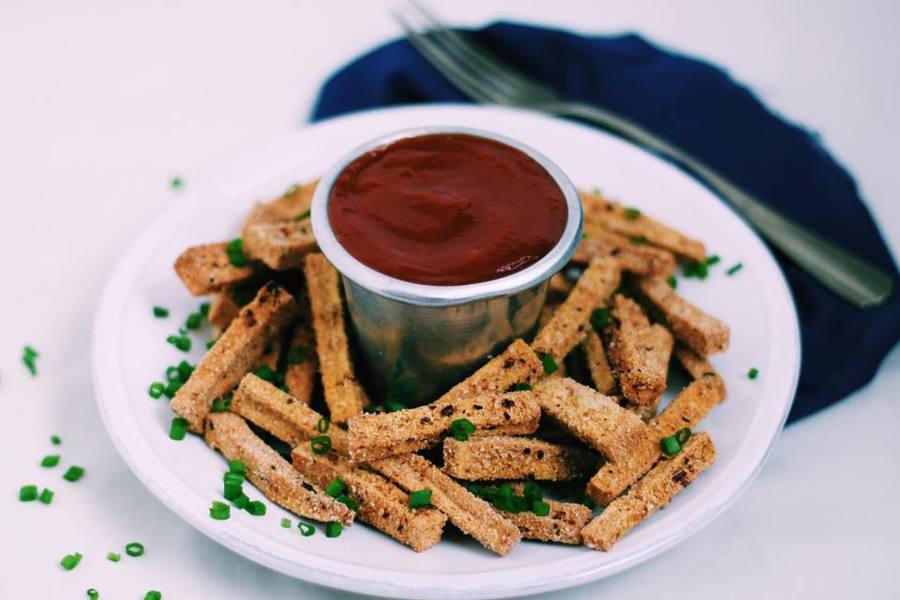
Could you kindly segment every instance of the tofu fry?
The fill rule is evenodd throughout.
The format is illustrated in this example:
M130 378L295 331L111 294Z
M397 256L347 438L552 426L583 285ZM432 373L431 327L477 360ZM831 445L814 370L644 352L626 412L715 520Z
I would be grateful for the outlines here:
M516 383L523 383L534 384L543 373L542 363L530 346L520 339L516 339L503 352L492 359L470 376L446 392L437 402L449 401L461 398L489 393L503 393Z
M242 418L234 414L223 412L210 415L205 437L208 444L219 451L229 460L240 460L244 463L247 478L271 501L300 516L324 522L335 521L348 525L353 521L354 513L345 505L327 495L310 483L274 450L253 433Z
M353 371L340 294L338 273L322 254L316 253L306 255L304 268L308 289L316 341L316 347L323 383L325 399L332 422L345 423L353 416L361 413L369 401L362 387L358 382Z
M667 250L653 246L636 243L631 238L611 232L600 226L585 222L584 231L584 237L580 242L571 260L576 263L589 263L593 258L602 257L614 259L620 266L622 270L641 275L668 275L675 271L676 263L675 255Z
M352 465L348 459L333 452L317 455L305 444L292 450L292 461L295 468L311 482L323 489L336 479L340 479L346 486L350 498L358 504L357 517L417 552L423 551L440 541L447 516L434 508L409 509L409 495L380 475Z
M452 400L440 400L424 406L387 413L365 413L351 418L348 424L348 433L350 456L354 462L365 462L393 455L412 452L437 444L443 436L450 432L451 423L458 419L468 419L477 430L489 430L501 428L503 432L531 433L537 429L541 411L533 391L484 394Z
M315 180L304 184L296 184L292 186L280 197L267 203L257 203L253 208L245 220L242 227L242 237L246 240L250 228L254 225L287 221L306 217L311 205L312 197L319 180Z
M544 502L550 506L550 513L546 516L539 516L530 511L515 513L500 511L502 515L516 525L520 530L524 539L531 539L540 541L576 545L582 545L581 530L589 523L592 517L592 510L583 504L562 502L544 498ZM514 494L521 495L524 489L522 484L512 484Z
M282 345L279 335L275 335L265 348L263 353L256 363L255 367L265 366L273 371L277 371L278 367L278 363L282 350Z
M626 236L643 239L650 243L695 261L702 261L705 257L705 248L701 242L688 237L680 232L649 217L634 209L627 208L616 202L610 201L597 194L581 191L579 192L584 208L586 221L596 223L609 230Z
M310 404L315 387L318 365L314 335L310 319L308 303L301 297L300 302L300 317L295 324L288 351L288 358L285 376L285 383L292 395L306 404Z
M465 533L473 537L486 548L501 556L506 555L521 539L521 533L517 527L483 500L477 497L443 473L429 461L416 454L404 454L372 462L371 467L409 492L425 489L432 490L431 502L433 506L445 514L453 524Z
M570 293L574 286L574 282L573 282L561 272L554 275L550 278L548 289L548 295L564 298L566 296Z
M240 306L234 301L227 291L225 291L212 294L208 316L209 323L219 332L224 331L237 316L240 310Z
M590 376L595 388L599 393L609 395L616 387L616 382L611 370L601 338L593 329L589 329L581 344L584 353Z
M547 379L541 382L537 389L537 397L543 412L575 436L599 452L611 462L620 462L628 457L645 441L649 434L649 430L639 417L618 405L612 398L603 395L588 387L567 378L565 379Z
M532 478L536 480L555 481L571 480L594 474L600 463L600 457L584 448L556 444L534 438L502 436L479 436L463 442L447 437L443 445L443 471L454 478L475 481Z
M581 532L586 546L599 550L607 551L624 535L636 525L660 508L668 504L674 496L692 482L698 475L712 464L716 455L716 450L708 434L704 432L692 434L691 438L677 455L662 460L629 490L627 494L611 502L600 515L593 519Z
M258 223L248 227L244 239L245 247L249 256L264 263L269 267L276 270L283 270L291 268L302 268L305 255L316 249L316 241L312 231L309 217L298 221L292 220L273 223Z
M631 402L645 406L655 406L666 389L668 365L673 345L672 335L663 327L657 324L652 325L638 304L619 294L614 297L612 314L615 320L609 344L609 358L623 395Z
M249 369L256 363L278 331L297 315L297 306L292 296L283 289L273 284L267 284L259 291L254 300L240 311L239 315L201 360L187 381L177 392L171 403L171 408L178 414L187 419L191 430L198 433L202 432L213 401L231 391Z
M260 271L258 264L251 263L241 267L233 266L229 260L226 248L229 242L221 242L190 247L179 255L174 264L175 271L189 292L195 296L201 296L220 291L232 285L248 280Z
M700 355L704 356L725 351L728 347L730 339L730 330L727 325L686 300L674 291L662 277L644 277L639 280L638 286L642 294L650 303L667 321L676 337Z
M693 379L700 379L707 376L718 376L717 372L707 359L699 355L689 348L681 343L677 343L674 352L675 357Z
M594 259L584 272L567 298L554 313L549 322L540 330L532 343L532 347L538 355L550 355L558 364L580 342L589 326L589 321L592 311L603 303L619 285L620 277L619 268L615 261L608 259Z

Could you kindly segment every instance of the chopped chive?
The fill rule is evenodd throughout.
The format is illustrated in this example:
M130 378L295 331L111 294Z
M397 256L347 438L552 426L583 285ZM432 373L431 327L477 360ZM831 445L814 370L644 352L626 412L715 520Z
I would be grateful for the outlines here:
M671 275L666 278L667 285L668 284L671 289L677 289L677 279L673 276Z
M460 441L468 441L469 435L475 431L475 426L471 421L465 418L460 418L451 422L450 427L451 433L455 440Z
M181 382L181 376L179 370L177 366L169 366L166 370L165 375L167 382L175 381L177 382Z
M385 400L385 409L389 412L395 412L399 411L404 410L408 407L400 401L394 400Z
M532 390L532 386L526 382L519 382L512 385L509 391L528 391Z
M162 593L156 590L149 590L145 595L144 600L162 600Z
M270 383L274 381L276 377L275 371L271 369L268 365L263 364L255 369L254 374L261 379L265 381Z
M306 360L307 354L307 350L306 346L300 345L292 348L287 352L287 365L296 365L304 363Z
M165 385L160 382L154 382L149 386L148 393L151 398L157 399L161 397L165 391Z
M642 235L632 236L629 239L630 244L635 245L645 245L649 242L646 237Z
M626 220L634 220L638 219L641 215L641 210L634 208L627 208L623 211L623 215Z
M33 347L26 345L23 350L22 361L32 376L36 376L37 373L36 358L40 355Z
M533 481L528 480L530 481L526 481L523 487L523 497L528 500L533 501L539 501L543 499L543 493L539 485Z
M702 280L707 278L708 274L708 267L705 261L698 262L694 261L690 261L685 263L682 269L683 275L688 278L695 277Z
M57 466L60 460L60 455L48 455L43 458L40 464L43 467L47 468L51 468Z
M671 436L665 437L660 440L661 451L664 455L670 457L679 453L681 449L681 445L675 435Z
M206 349L209 350L215 345L216 341L215 339L211 339L206 342Z
M243 267L248 264L248 260L244 252L244 241L240 238L236 238L229 242L226 247L226 251L230 264L237 267Z
M145 551L143 544L136 542L132 542L125 545L125 550L126 554L132 557L139 557L143 555Z
M262 516L266 514L267 510L266 505L260 501L252 501L247 504L246 510L252 515L257 516Z
M734 265L728 268L726 272L726 273L729 277L733 275L742 269L743 267L742 263L739 262Z
M291 520L287 518L282 518L281 521L281 527L287 529L291 528Z
M224 484L238 485L242 485L245 480L245 474L241 472L226 472L223 477Z
M753 380L757 378L759 374L759 370L756 368L752 368L748 371L747 376L749 379Z
M335 478L330 482L328 486L324 489L325 493L332 497L336 498L344 493L346 489L346 484L339 478Z
M328 431L330 424L329 418L323 416L317 421L316 428L319 433L324 433Z
M191 342L190 338L185 335L171 335L166 338L167 342L171 344L176 348L184 352L190 351L191 346Z
M47 505L51 504L54 496L54 492L48 488L44 488L39 497L38 498L39 501L44 504Z
M683 428L678 430L674 435L679 444L683 446L688 442L690 438L692 433L689 428Z
M209 302L205 302L200 304L199 311L202 317L207 318L208 316L211 305Z
M408 504L409 508L414 509L429 507L431 504L432 491L429 489L423 489L421 490L413 491L409 496Z
M331 538L335 538L340 536L343 528L341 523L335 521L331 521L326 524L325 531L326 537Z
M106 559L111 562L119 562L122 556L118 553L113 552L109 552L106 556Z
M188 420L182 417L174 417L171 422L169 436L171 440L180 441L185 438L188 431Z
M77 465L69 466L62 478L70 482L75 482L81 479L85 472L85 469Z
M235 501L243 495L242 484L226 482L223 487L223 495L226 499L231 501Z
M215 520L227 520L230 516L230 506L222 502L216 501L212 501L212 504L209 510L209 516Z
M301 533L304 537L308 537L314 535L316 530L314 526L308 522L302 521L298 521L297 526Z
M550 506L547 502L540 500L532 501L531 510L535 515L543 517L548 516L550 512Z
M27 502L37 500L38 496L37 486L33 485L25 485L20 488L19 495L19 500L23 502Z
M229 473L236 473L242 475L246 473L246 469L245 464L240 459L228 460L228 465Z
M559 367L553 357L549 354L543 354L540 358L545 374L552 374L557 371Z
M182 382L186 382L190 377L195 368L186 361L182 360L177 366L177 370L180 378Z
M247 508L250 502L249 497L242 493L238 497L232 500L233 504L238 508L243 510Z
M176 190L182 188L184 184L184 182L182 178L178 176L176 176L171 179L170 184L171 187Z
M721 258L717 255L711 255L713 256L706 257L704 261L707 266L711 266L716 264L720 262Z
M86 590L86 594L90 600L99 600L100 596L98 591L94 588L88 588L90 589Z
M60 445L61 443L61 439L60 437L56 435L52 435L50 439L52 444L55 445Z
M183 384L183 382L176 380L172 380L167 383L164 392L163 392L166 397L170 399L174 397L177 392Z
M232 397L222 397L214 400L211 408L212 412L222 412L227 411L230 407L232 403Z
M82 558L81 554L77 552L65 555L61 560L60 564L64 570L70 571L76 567L80 562Z
M296 221L301 221L311 216L311 212L310 210L306 210L298 215L293 219Z
M168 309L160 306L154 306L152 310L154 317L159 318L167 318L170 314Z
M192 313L188 315L185 323L185 327L190 330L196 330L202 325L203 315L199 313Z
M589 237L587 232L583 232L581 238L582 241L589 239L587 238Z
M331 441L330 437L326 435L322 435L312 439L310 443L312 451L317 454L324 454L328 452L331 448Z
M609 323L610 313L610 309L606 307L600 307L593 310L590 317L590 324L597 333L602 333Z

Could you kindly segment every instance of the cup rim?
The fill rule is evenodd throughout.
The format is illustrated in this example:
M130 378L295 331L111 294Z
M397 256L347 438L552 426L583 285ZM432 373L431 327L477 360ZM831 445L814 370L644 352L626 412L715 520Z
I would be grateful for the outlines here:
M575 187L561 169L547 157L530 146L501 134L475 128L452 126L428 126L403 129L377 137L358 146L345 154L323 174L315 190L311 204L311 218L312 229L320 250L341 274L363 288L382 296L405 303L422 306L447 306L511 295L544 282L566 265L575 251L582 234L583 222L583 208ZM523 270L494 279L470 284L445 286L421 284L402 280L379 272L366 265L349 253L338 241L330 225L328 214L328 204L335 181L348 165L361 156L377 148L388 145L400 140L434 134L459 134L480 137L508 145L524 153L544 168L561 191L567 206L566 225L558 241L545 256Z

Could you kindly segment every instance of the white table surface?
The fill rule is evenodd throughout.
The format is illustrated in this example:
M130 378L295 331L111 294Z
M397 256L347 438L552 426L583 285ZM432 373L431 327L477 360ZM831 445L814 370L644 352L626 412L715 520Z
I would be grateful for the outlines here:
M142 599L146 589L159 588L166 598L339 598L347 595L293 580L239 558L196 532L149 495L117 456L100 423L88 375L92 314L101 287L116 258L150 218L180 198L167 184L178 173L191 186L228 159L302 126L324 77L350 57L398 33L386 11L393 2L156 0L151 2L6 0L0 4L0 256L4 257L0 315L0 404L3 408L2 457L5 471L0 514L0 598L85 598L84 589L96 587L104 598ZM900 597L900 471L898 467L900 354L895 348L871 384L842 403L787 429L760 478L732 508L688 541L641 566L600 583L553 594L553 598L768 597ZM653 2L432 0L443 15L469 25L504 16L604 33L635 29L660 42L723 64L779 111L821 133L830 150L853 171L896 256L900 241L900 204L897 200L895 143L900 134L896 110L900 97L900 5L894 0L855 2L710 1ZM51 450L49 435L61 435L64 461L85 465L89 474L75 485L36 465ZM50 486L58 492L52 506L17 503L16 492L24 482ZM109 564L103 556L136 539L146 544L146 556ZM39 378L30 378L19 361L26 342L41 350ZM76 549L86 556L76 571L64 572L57 565L61 556Z

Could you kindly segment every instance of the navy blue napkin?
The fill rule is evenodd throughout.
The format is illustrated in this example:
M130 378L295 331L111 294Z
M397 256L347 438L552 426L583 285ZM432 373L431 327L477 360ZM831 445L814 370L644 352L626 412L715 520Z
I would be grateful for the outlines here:
M588 102L613 110L674 142L751 192L787 216L897 275L897 270L877 228L859 196L854 180L822 147L814 135L770 112L752 93L715 66L656 47L639 36L583 37L568 32L501 22L471 33L478 41L524 71L552 85L568 99ZM895 297L888 306L869 311L856 310L830 293L775 251L793 293L800 316L803 358L798 392L790 417L792 421L832 404L870 381L882 360L900 338L900 301ZM314 121L362 109L425 102L469 102L405 41L398 40L377 48L343 68L325 83L312 117Z

